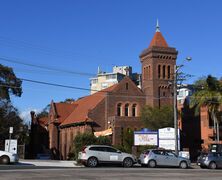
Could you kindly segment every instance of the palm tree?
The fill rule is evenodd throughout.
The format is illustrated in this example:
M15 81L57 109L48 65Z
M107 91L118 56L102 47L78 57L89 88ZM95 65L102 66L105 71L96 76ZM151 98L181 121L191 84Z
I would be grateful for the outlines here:
M214 129L216 133L216 139L218 143L219 141L219 122L218 116L220 112L220 109L219 109L222 104L222 85L221 81L217 80L217 78L213 77L210 75L209 74L207 78L203 78L197 81L194 86L195 86L196 92L192 95L190 101L191 107L196 107L196 110L200 111L199 110L202 106L206 106L214 123Z

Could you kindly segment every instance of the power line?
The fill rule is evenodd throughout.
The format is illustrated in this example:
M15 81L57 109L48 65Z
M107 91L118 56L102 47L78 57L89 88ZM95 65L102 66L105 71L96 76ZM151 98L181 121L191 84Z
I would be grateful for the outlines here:
M58 49L53 48L45 46L40 45L38 44L34 44L27 41L21 40L17 40L1 36L0 37L0 44L5 44L10 47L26 48L26 47L31 49L38 50L41 52L43 52L48 55L54 55L55 57L70 58L68 59L73 58L80 57L84 56L90 58L98 59L98 57L91 54L90 55L86 53L82 52L84 53L78 52L74 52L70 50L65 50L61 51ZM104 57L103 57L99 59L104 59ZM110 66L112 64L111 62Z
M20 78L23 82L24 81L35 83L47 85L59 87L67 88L72 89L85 90L89 91L91 89L78 87L72 86L64 85L53 83L45 82L41 81L33 80L28 79Z
M64 85L53 83L46 82L33 80L28 79L20 78L22 81L26 81L28 82L40 84L52 86L65 88L81 90L88 91L105 92L109 93L111 91L103 90L95 90L87 88L78 87L72 86ZM149 97L153 99L173 99L173 97L161 97L145 96L147 95L141 96L126 95L116 94L108 94L110 95L107 95L112 97L112 96L124 98L145 98ZM21 88L19 87L13 86L4 84L0 84L1 87L17 88ZM222 98L222 96L216 96L214 97L205 97L208 98ZM208 102L217 103L219 103L220 102L214 101L209 100ZM199 99L203 97L201 96L199 97L195 97ZM96 94L99 96L102 94ZM192 96L187 96L190 97Z
M27 63L12 59L3 57L0 57L0 60L13 63L19 64L32 67L43 69L50 70L50 71L54 71L66 73L78 75L89 76L95 76L95 74L80 72L78 72L66 70L55 68L45 66L30 64L32 63Z
M38 50L42 52L46 52L48 54L56 54L58 56L59 49L58 51L58 49L50 48L48 47L35 44L33 44L29 42L22 40L17 40L0 36L0 42L5 43L10 46L15 47L24 48L29 47L27 48ZM59 55L61 57L70 57L74 55L76 58L76 55L80 56L82 54L80 53L75 53L72 51L70 51L66 50L65 53L69 53L65 55L67 56ZM84 55L86 55L85 53Z

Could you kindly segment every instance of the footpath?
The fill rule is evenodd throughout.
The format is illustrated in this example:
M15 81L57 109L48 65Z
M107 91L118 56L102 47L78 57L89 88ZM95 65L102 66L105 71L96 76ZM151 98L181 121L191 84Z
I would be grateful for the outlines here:
M81 165L77 165L76 162L77 161L70 161L54 160L38 160L24 159L20 159L18 163L18 165L24 165L37 166L42 167L40 166L49 167L82 167Z

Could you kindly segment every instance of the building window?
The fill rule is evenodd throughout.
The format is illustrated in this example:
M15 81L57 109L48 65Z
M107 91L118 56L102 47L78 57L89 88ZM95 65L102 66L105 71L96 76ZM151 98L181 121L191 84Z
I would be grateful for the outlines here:
M149 78L148 75L149 77L148 67L146 67L146 79L150 79Z
M146 77L146 68L144 66L143 71L143 78L145 81Z
M135 104L133 104L132 109L132 116L135 117L136 117L136 109L137 105Z
M167 96L166 95L166 92L163 92L163 97Z
M151 68L152 67L148 66L148 78L151 79Z
M120 102L117 106L117 116L121 116L122 112L121 114L121 110L122 104Z
M158 65L158 79L160 79L161 75L161 65Z
M118 79L117 78L116 74L108 74L110 75L106 75L106 80L114 79Z
M97 84L98 83L98 79L92 79L91 82L91 84Z
M128 83L126 83L126 90L128 90Z
M129 116L129 104L125 104L125 116Z
M165 79L165 65L163 65L163 79Z
M171 74L170 70L171 72L171 69L169 65L168 67L168 79L170 79Z

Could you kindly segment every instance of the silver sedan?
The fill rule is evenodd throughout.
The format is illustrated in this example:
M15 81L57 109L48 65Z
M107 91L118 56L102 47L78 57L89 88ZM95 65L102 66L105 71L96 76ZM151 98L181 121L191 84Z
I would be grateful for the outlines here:
M147 166L153 168L157 166L166 166L179 167L185 169L189 167L190 167L191 163L190 160L176 155L171 151L165 150L153 149L151 150L147 150L142 153L139 158L138 162L143 166Z

